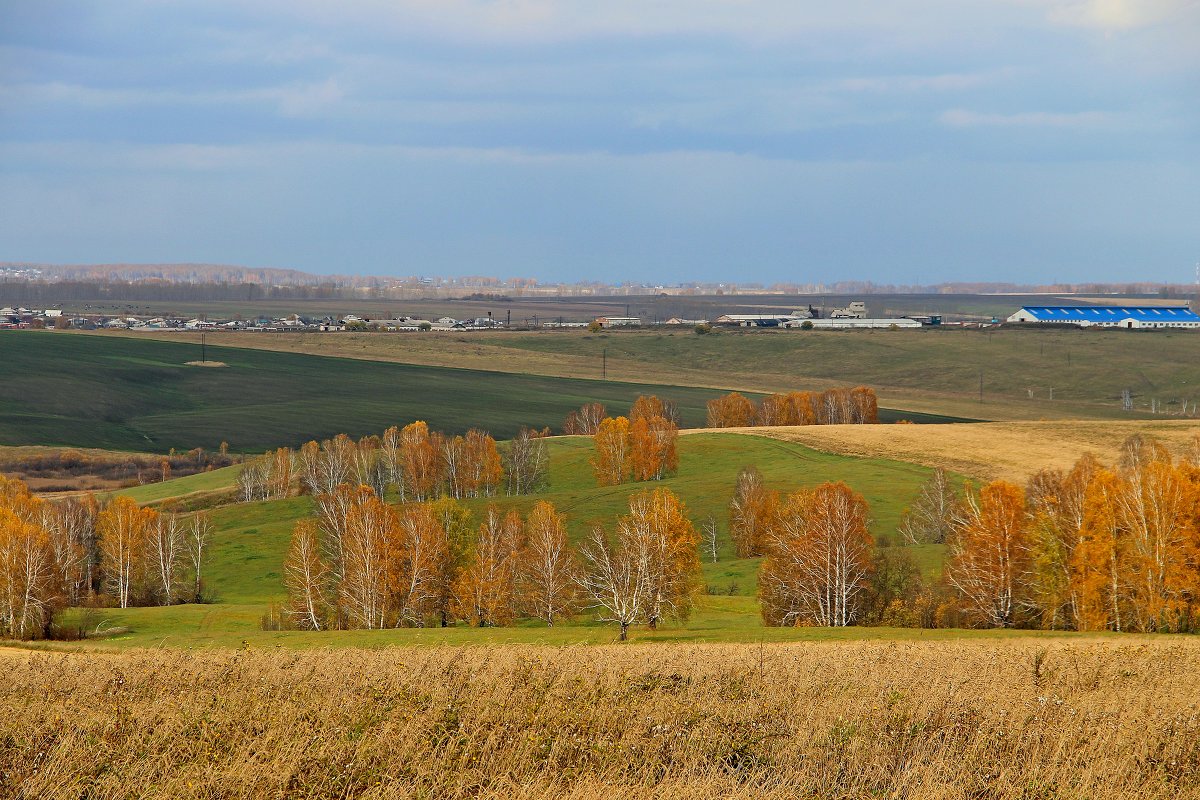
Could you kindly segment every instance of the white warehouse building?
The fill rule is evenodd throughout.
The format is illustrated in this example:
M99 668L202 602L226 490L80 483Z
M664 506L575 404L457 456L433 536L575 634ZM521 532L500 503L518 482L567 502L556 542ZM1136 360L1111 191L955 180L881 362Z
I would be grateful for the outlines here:
M1200 317L1187 306L1025 306L1007 318L1010 323L1065 324L1087 327L1142 329L1181 328L1200 329Z

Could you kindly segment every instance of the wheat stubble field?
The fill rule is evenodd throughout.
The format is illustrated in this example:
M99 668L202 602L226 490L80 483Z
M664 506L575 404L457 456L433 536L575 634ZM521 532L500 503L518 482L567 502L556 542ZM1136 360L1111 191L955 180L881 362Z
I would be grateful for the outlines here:
M948 469L983 480L1003 479L1023 483L1033 472L1045 468L1068 469L1082 454L1092 453L1105 463L1116 463L1122 443L1132 435L1151 436L1179 454L1199 444L1200 422L1189 420L1107 422L1063 421L996 422L971 424L889 425L844 425L730 429L799 443L817 450L851 456L892 459Z
M717 797L1164 798L1200 797L1200 644L1191 638L1025 636L949 643L877 642L656 647L500 647L279 652L255 650L140 650L114 655L0 651L5 678L0 688L0 795L27 797L182 797L713 798Z

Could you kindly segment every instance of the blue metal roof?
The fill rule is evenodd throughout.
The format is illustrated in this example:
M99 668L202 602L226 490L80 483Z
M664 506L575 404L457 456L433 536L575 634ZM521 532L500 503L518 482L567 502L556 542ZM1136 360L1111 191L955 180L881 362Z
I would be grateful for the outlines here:
M1040 321L1069 321L1118 322L1131 319L1143 322L1200 322L1200 316L1185 306L1178 307L1136 306L1025 306L1021 309Z

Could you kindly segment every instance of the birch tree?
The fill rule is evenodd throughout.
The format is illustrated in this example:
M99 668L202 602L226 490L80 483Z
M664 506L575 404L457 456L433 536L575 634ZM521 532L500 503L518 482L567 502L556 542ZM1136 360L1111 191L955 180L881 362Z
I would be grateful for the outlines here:
M581 556L585 565L579 580L580 588L600 621L616 623L619 627L619 641L627 641L629 628L644 619L650 597L648 552L622 542L614 547L601 527L597 527L581 548Z
M184 541L177 519L171 514L158 514L147 524L145 555L154 584L153 594L157 599L159 605L170 605L178 598L178 579L184 553Z
M764 547L779 504L778 494L765 488L760 470L753 466L746 466L739 471L730 505L730 532L738 558L749 558L765 555Z
M191 602L198 603L203 602L203 583L202 572L207 556L207 552L212 533L212 525L211 520L207 513L200 512L193 515L188 521L186 527L186 544L187 560L191 568L192 581Z
M872 563L873 541L867 529L868 508L865 500L843 482L825 484L789 495L782 504L775 524L771 527L765 546L767 556L760 569L759 594L764 621L770 625L813 625L841 627L853 624L859 617Z
M548 627L553 627L556 621L568 619L578 610L580 570L568 546L564 517L549 502L539 501L530 511L525 524L526 543L519 556L518 579L518 602L523 613L544 621Z
M329 606L328 592L331 573L322 558L317 525L314 520L301 520L294 528L288 553L283 566L284 583L288 591L287 615L298 628L309 630L321 630L325 627Z
M466 565L455 582L453 611L458 618L466 620L476 627L496 627L511 624L515 615L516 555L520 548L522 522L516 510L504 514L492 505L486 511Z
M97 521L103 572L111 594L117 601L120 608L130 607L141 574L148 530L155 523L158 515L153 510L140 508L132 499L124 496L117 496L98 514Z
M597 481L601 486L609 486L618 485L625 482L630 473L630 421L625 417L605 418L600 424L594 437L594 452L592 464Z
M507 494L512 495L520 495L529 494L539 490L545 485L548 467L548 457L544 438L526 428L522 428L514 438L505 445L502 455Z
M899 528L900 534L908 544L945 544L960 516L960 502L958 493L943 468L937 467L922 486L917 498L912 505L904 510Z
M968 493L965 520L956 529L949 543L950 558L946 571L946 579L959 593L964 610L977 622L992 627L1010 627L1016 624L1019 581L1029 564L1029 543L1023 491L1019 486L1003 481L995 481L983 487L978 494Z

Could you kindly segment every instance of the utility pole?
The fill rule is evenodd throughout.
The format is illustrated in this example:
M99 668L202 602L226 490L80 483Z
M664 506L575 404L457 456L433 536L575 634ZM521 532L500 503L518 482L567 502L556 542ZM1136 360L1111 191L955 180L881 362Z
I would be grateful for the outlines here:
M606 380L606 370L607 348L605 347L602 351L602 380Z
M984 381L984 377L982 369L979 375L979 403L983 403Z
M202 348L202 354L201 363L207 363L206 352L206 334L202 332L201 342Z

